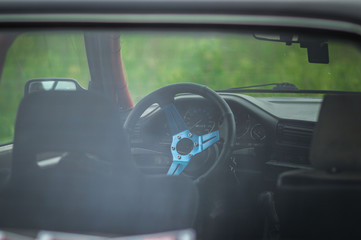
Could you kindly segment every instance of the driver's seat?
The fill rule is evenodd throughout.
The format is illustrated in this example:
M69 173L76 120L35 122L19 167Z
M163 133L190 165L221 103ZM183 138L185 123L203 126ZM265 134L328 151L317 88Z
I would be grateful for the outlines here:
M198 194L196 187L190 179L180 176L145 177L138 172L131 159L130 149L116 106L102 96L87 92L53 91L30 94L23 99L19 106L15 129L12 169L12 174L9 184L0 197L0 228L46 229L56 231L125 234L137 234L191 228L197 212Z

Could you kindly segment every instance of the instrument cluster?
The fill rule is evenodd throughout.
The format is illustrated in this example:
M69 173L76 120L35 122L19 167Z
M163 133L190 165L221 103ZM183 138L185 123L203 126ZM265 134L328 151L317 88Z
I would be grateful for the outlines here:
M216 108L212 106L205 100L196 98L194 99L189 99L178 101L175 103L178 110L189 129L194 135L203 135L218 130L222 120L220 115ZM257 144L264 142L267 136L264 126L255 119L243 106L236 104L231 104L230 106L235 118L236 128L236 147L251 147ZM143 143L147 142L151 144L156 142L166 144L170 144L172 137L165 117L160 107L158 110L152 111L155 114L150 114L141 125L139 130L142 132L143 138Z

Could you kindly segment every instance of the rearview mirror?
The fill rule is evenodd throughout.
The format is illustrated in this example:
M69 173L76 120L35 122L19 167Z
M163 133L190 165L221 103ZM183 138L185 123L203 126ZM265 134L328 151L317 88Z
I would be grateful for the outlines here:
M298 43L301 48L307 48L308 59L309 63L316 63L329 64L329 55L328 44L327 40L316 36L304 35L300 35L289 33L285 34L279 33L280 34L275 33L271 34L267 33L254 33L253 35L255 39L267 41L281 42L286 43L287 46Z
M59 78L45 78L43 79L32 79L26 82L24 91L24 95L27 95L35 92L48 91L82 91L84 90L77 81L73 79Z

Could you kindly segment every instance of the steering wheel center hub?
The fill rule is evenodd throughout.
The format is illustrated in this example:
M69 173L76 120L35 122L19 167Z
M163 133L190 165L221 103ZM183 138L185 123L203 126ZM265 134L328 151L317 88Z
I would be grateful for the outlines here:
M176 148L177 152L181 155L186 155L190 153L193 149L193 147L194 145L192 140L188 138L183 138L177 143Z

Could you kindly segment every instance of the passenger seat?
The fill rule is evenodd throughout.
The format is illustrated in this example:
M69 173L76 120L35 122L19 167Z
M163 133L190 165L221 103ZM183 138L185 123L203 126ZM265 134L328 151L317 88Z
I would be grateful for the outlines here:
M281 236L285 239L342 239L361 238L361 95L329 95L324 98L313 137L310 153L310 161L315 170L299 170L282 173L279 177L276 198L281 227Z

